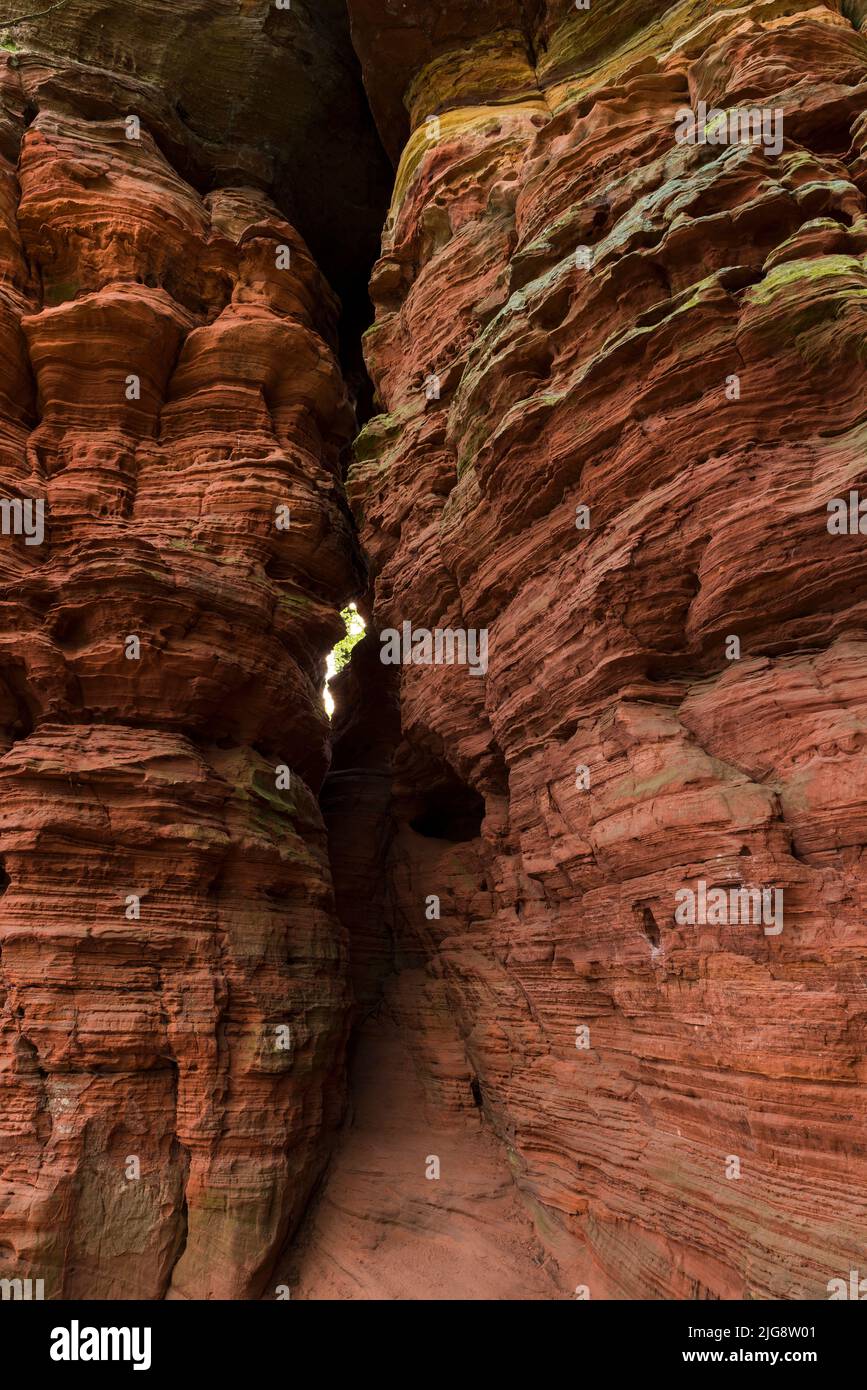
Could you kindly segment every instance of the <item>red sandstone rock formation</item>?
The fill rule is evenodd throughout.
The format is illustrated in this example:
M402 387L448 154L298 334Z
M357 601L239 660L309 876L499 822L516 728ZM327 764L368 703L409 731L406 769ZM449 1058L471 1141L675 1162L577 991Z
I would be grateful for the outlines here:
M299 1298L819 1298L864 1257L867 949L861 864L867 791L863 536L829 532L827 502L863 488L867 4L765 0L726 9L703 1L404 5L348 0L353 41L381 140L397 165L364 350L377 398L345 482L371 572L367 593L342 485L360 376L323 272L356 308L382 176L336 0L308 15L255 0L151 0L137 9L65 0L46 18L0 31L0 493L47 502L45 543L3 535L0 646L0 1276L45 1278L48 1297L272 1298L279 1279ZM485 675L458 664L382 665L380 632L404 625L489 633ZM783 892L783 929L676 917L679 891L699 884ZM680 114L701 104L782 113L782 146L677 142ZM324 657L353 594L372 624L341 680L332 739L320 702Z
M4 497L45 500L45 542L2 537L0 841L5 890L0 907L0 1273L45 1280L46 1297L242 1298L258 1295L327 1155L327 1132L340 1112L347 997L345 937L336 916L316 792L329 760L329 729L321 698L325 653L343 631L337 610L357 585L354 541L339 479L354 419L336 357L338 305L299 234L256 182L265 153L246 149L239 110L229 120L237 145L211 116L168 33L149 32L133 78L124 75L124 5L113 35L87 28L96 6L74 4L43 29L15 29L3 57L1 482ZM259 91L247 73L251 137L265 147L288 111L267 106L282 54L259 30ZM207 139L178 148L160 115L177 82ZM186 39L186 63L228 58L211 34L199 51ZM190 170L207 156L215 187L195 188ZM152 6L179 21L212 6ZM337 77L319 62L323 106Z
M590 11L452 5L395 17L377 0L349 0L374 110L392 148L401 143L401 106L410 114L385 243L371 282L377 313L365 350L382 409L360 436L348 485L372 567L375 627L486 627L491 651L484 681L455 665L405 665L397 671L401 722L391 812L397 828L383 863L394 943L383 1009L413 1052L428 1097L464 1133L471 1086L547 1254L551 1297L585 1285L593 1298L826 1298L827 1281L859 1263L867 1230L864 1058L867 976L862 862L867 771L862 747L867 669L863 537L829 535L827 501L863 484L867 54L863 6L758 3L727 9L591 1ZM402 1243L431 1223L422 1195L395 1208L393 1193L425 1170L420 1126L409 1145L382 1145L383 1184L361 1181L356 1135L339 1151L298 1277L302 1289L371 1297L388 1284L388 1259L402 1269ZM782 889L785 927L678 923L675 893L697 883ZM677 143L678 110L699 105L780 108L784 147ZM333 1207L349 1194L365 1207L368 1243L348 1220L337 1272ZM433 1204L464 1197L466 1168L444 1161ZM405 1297L441 1296L421 1256L404 1284ZM378 1265L365 1248L384 1230Z

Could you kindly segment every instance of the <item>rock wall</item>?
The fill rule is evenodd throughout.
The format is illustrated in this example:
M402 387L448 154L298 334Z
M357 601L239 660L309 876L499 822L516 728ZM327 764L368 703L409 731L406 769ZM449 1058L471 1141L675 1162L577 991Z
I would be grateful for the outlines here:
M828 502L864 485L867 38L863 5L772 0L725 8L697 0L671 6L592 0L589 7L452 5L394 16L379 0L350 0L354 38L384 140L402 150L382 252L371 280L377 318L364 343L381 410L361 433L347 486L371 565L374 628L487 630L487 675L453 664L399 665L400 737L383 769L393 773L391 808L383 816L382 1020L370 1045L412 1054L423 1090L398 1144L387 1137L403 1102L386 1087L375 1162L351 1130L336 1158L297 1278L307 1296L374 1297L397 1268L404 1297L438 1297L461 1285L460 1250L498 1217L493 1179L452 1222L450 1250L433 1239L431 1208L467 1206L468 1158L449 1151L449 1135L494 1139L534 1229L524 1254L547 1276L549 1298L819 1298L862 1259L867 1222L864 1126L867 977L864 884L867 681L864 537L830 532ZM771 122L764 143L678 143L681 112L707 108L766 108ZM678 909L700 881L712 888L767 890L782 917L690 923ZM370 900L364 857L340 856L334 867L343 901ZM513 1296L496 1260L477 1259L474 1296ZM363 1136L375 1081L361 1061L355 1099ZM371 956L367 906L343 916ZM337 1245L334 1213L354 1202L354 1222ZM424 1181L428 1155L440 1152L441 1176Z
M827 504L864 488L867 279L867 3L648 1L447 0L434 7L366 0L280 7L262 0L55 0L26 21L4 0L0 25L0 1278L43 1278L48 1298L271 1298L284 1282L296 1298L820 1298L862 1260L867 1224L867 937L861 853L867 837L867 570L859 527L832 526ZM485 633L477 664L381 660L383 633ZM766 113L760 141L678 141L675 133L699 106ZM321 705L324 663L354 596L371 627L339 682L333 729ZM698 885L774 905L763 919L682 910ZM375 240L374 321L363 342L376 397L369 420L364 386L354 348ZM384 157L397 165L386 216Z
M264 189L281 187L305 138L291 125L307 90L333 115L342 72L320 51L312 73L265 31L278 19L270 6L248 6L247 47L236 45L235 4L55 5L52 17L4 35L1 72L0 489L5 499L44 507L44 536L18 534L9 508L0 545L0 860L0 1276L43 1278L48 1298L247 1298L259 1295L321 1169L343 1100L342 1063L348 1004L345 935L336 917L317 791L331 754L322 694L326 652L344 631L337 611L359 583L357 550L340 480L355 417L337 359L337 301L296 229ZM357 147L376 148L371 125L357 129ZM349 191L367 178L357 154ZM275 131L295 132L275 159ZM278 81L289 95L272 105Z

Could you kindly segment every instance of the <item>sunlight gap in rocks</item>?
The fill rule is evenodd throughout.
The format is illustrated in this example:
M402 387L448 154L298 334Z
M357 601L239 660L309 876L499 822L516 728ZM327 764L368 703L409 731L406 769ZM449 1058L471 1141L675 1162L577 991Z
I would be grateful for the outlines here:
M344 637L334 646L327 659L326 682L323 691L323 700L329 719L333 716L334 702L329 689L330 680L343 669L349 660L352 650L364 635L366 625L354 602L340 612L346 629Z

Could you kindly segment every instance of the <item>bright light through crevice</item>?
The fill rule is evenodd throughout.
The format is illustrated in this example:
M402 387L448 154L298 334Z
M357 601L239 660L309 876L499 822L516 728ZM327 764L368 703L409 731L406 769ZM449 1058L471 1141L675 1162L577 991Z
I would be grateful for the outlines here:
M366 625L355 604L351 603L340 612L346 629L345 635L336 645L327 658L326 684L323 689L323 699L326 711L330 720L334 709L334 702L327 684L347 663L353 649L364 634Z

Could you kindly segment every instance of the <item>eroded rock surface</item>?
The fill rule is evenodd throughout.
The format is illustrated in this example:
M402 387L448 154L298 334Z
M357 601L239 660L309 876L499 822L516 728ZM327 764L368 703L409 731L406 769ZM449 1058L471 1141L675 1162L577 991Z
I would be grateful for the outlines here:
M774 0L732 7L605 2L492 11L475 4L399 15L376 0L349 0L367 85L386 140L401 140L400 106L410 118L382 253L371 282L377 313L365 350L382 409L360 436L348 487L373 570L372 611L376 629L487 628L490 646L486 677L449 664L398 667L401 736L391 759L393 834L382 861L389 899L383 987L384 1035L412 1038L427 1100L445 1096L456 1125L473 1090L535 1226L555 1288L606 1298L818 1298L862 1258L867 1227L864 1054L867 1002L864 877L867 681L864 536L829 533L827 503L864 485L867 50L862 7ZM676 893L696 883L783 891L784 926L677 922ZM760 108L782 113L783 145L677 143L678 112L699 104ZM357 1180L357 1144L350 1133L326 1188L323 1224L298 1278L308 1297L331 1286L332 1206ZM363 1240L350 1234L342 1254L346 1296L377 1287ZM444 1163L436 1203L464 1178ZM413 1178L425 1171L421 1125ZM413 1019L401 1002L412 979Z
M867 1232L865 827L867 683L864 536L830 532L828 502L864 488L867 10L863 0L572 4L349 0L349 24L371 110L365 110L342 6L239 0L154 0L132 7L64 0L22 25L14 3L0 17L0 479L4 497L45 499L45 539L0 541L0 1276L44 1278L47 1297L273 1298L278 1279L298 1298L818 1298L862 1261ZM343 485L359 378L339 365L337 288L358 317L384 181L374 122L397 171L371 290L377 317L364 342L378 409L357 440L346 487L370 569L361 564ZM381 663L381 631L485 630L486 666ZM696 885L782 893L782 924L682 920L677 894ZM767 110L782 143L678 143L685 107ZM371 626L339 683L333 739L321 703L324 656L354 595Z
M341 478L355 415L337 359L338 303L299 233L274 201L304 139L292 117L311 121L310 85L327 117L342 74L319 54L315 73L281 47L271 6L167 4L139 7L69 4L2 41L0 476L4 498L44 502L44 537L4 534L0 550L1 896L0 911L0 1274L43 1279L47 1298L256 1298L328 1155L327 1133L341 1112L348 995L345 935L336 916L317 792L331 753L321 694L326 652L344 631L338 610L358 584L358 558ZM372 131L358 126L354 182L368 177L358 152ZM186 135L180 98L200 136Z

